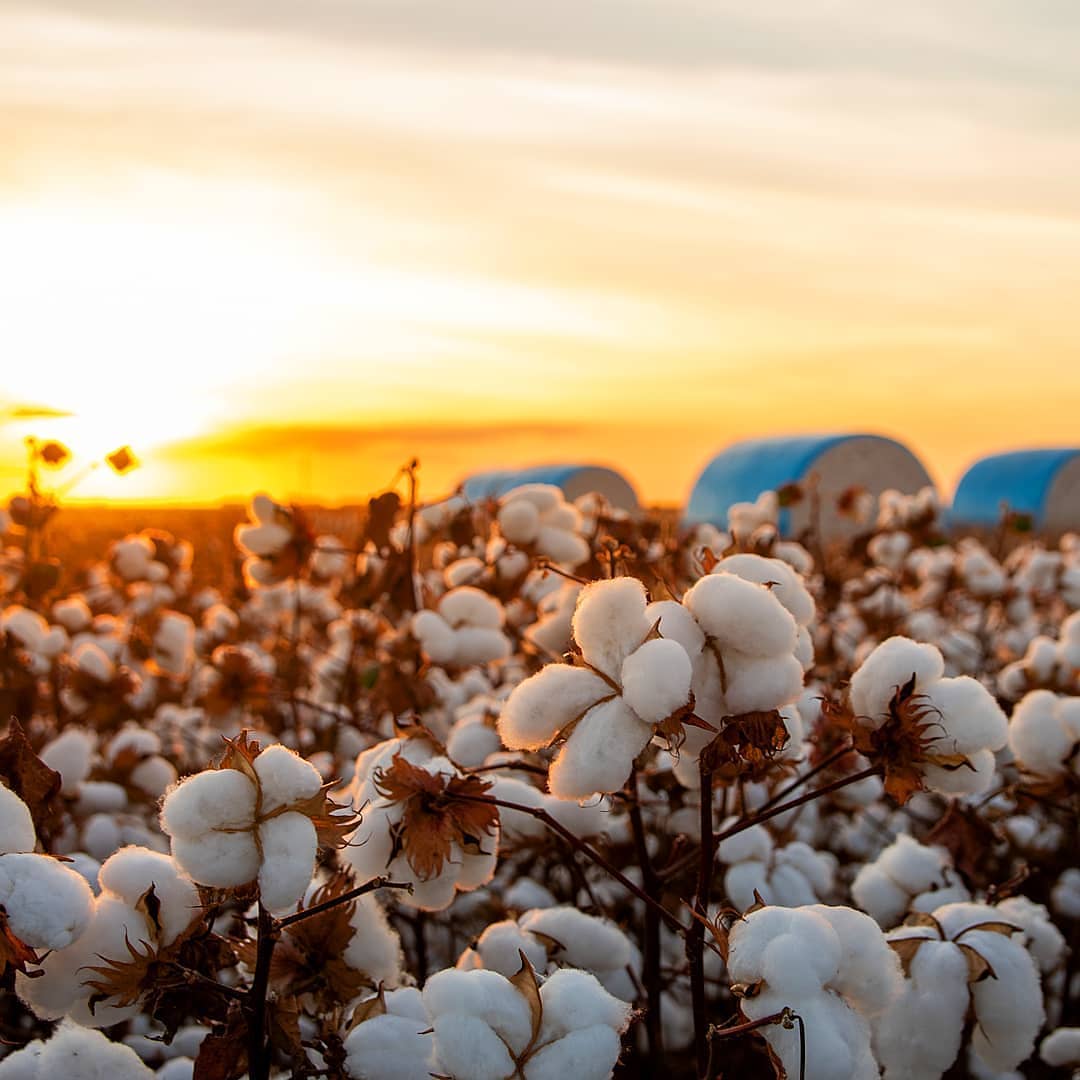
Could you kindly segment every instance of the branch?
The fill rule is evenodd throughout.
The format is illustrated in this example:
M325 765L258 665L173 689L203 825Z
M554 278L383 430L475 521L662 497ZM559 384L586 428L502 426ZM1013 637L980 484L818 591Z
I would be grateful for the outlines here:
M363 895L381 888L400 889L412 893L414 887L411 882L395 882L383 877L377 877L340 895L275 921L278 929L283 929L343 904L348 903Z

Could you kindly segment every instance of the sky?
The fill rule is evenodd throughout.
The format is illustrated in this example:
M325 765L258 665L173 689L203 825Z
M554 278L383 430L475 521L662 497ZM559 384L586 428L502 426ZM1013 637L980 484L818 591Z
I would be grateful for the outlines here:
M937 0L884 7L859 0L545 0L4 0L0 16L0 493L21 483L24 435L67 439L80 466L127 442L144 465L123 478L100 469L71 489L78 497L213 503L265 489L279 497L353 503L387 484L404 460L420 458L422 490L434 497L475 469L550 461L592 461L620 467L650 502L680 503L710 455L740 437L842 429L893 434L913 448L947 492L973 458L1009 446L1075 443L1080 437L1080 83L1075 70L1080 8L1074 0Z

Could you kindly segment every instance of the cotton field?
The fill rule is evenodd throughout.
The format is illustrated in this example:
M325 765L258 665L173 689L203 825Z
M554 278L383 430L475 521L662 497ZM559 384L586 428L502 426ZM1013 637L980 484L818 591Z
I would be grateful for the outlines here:
M646 1077L934 1080L1080 1076L1080 535L1038 536L1013 517L979 535L946 531L933 493L844 491L825 511L845 518L844 530L781 533L780 513L808 495L795 486L731 507L726 521L690 526L535 482L490 497L422 502L412 467L402 489L373 496L355 536L320 534L305 511L257 493L233 539L242 574L211 587L193 584L206 539L145 528L63 567L47 556L55 509L34 492L0 511L0 1026L0 1079L82 1077L559 1080Z

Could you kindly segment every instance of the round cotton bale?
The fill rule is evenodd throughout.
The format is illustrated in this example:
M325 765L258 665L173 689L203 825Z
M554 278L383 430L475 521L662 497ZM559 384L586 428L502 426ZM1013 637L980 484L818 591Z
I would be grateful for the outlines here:
M1053 534L1080 529L1080 448L1048 448L1016 451L988 456L974 463L962 477L956 490L950 515L950 523L957 528L990 529L1000 523L1004 510L1030 515L1035 529Z
M718 454L704 469L691 492L684 520L689 525L707 522L723 527L727 522L728 509L737 502L754 502L763 492L794 484L805 486L814 477L820 498L822 541L843 540L863 527L836 511L837 498L851 487L860 487L876 495L889 488L910 494L933 484L929 475L914 453L898 442L881 436L858 434L835 434L756 439L737 443ZM781 512L779 526L783 536L799 537L811 526L812 500L806 498Z
M613 469L595 465L544 465L516 470L495 471L476 474L465 481L463 487L464 495L473 501L500 496L520 485L536 483L550 484L561 488L565 498L572 501L583 495L595 492L604 497L611 506L632 513L639 512L639 501L633 487L627 479Z

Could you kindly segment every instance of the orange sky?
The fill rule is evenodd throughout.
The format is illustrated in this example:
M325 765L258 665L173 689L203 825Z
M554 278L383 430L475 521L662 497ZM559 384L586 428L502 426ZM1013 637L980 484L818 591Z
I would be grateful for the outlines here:
M279 496L353 502L386 483L405 458L421 457L424 488L433 496L474 468L557 459L597 459L623 468L648 500L681 501L708 455L732 439L780 431L877 430L906 439L946 488L974 456L1007 446L1077 441L1080 436L1080 85L1074 75L1080 8L1071 0L957 0L888 9L848 0L802 6L722 0L557 0L524 8L498 0L305 0L305 4L223 0L9 0L0 11L0 297L0 492L19 484L23 434L65 437L84 459L131 442L146 465L123 479L101 470L76 489L84 497L212 501L266 488ZM74 412L65 420L18 421L10 411L26 404Z

